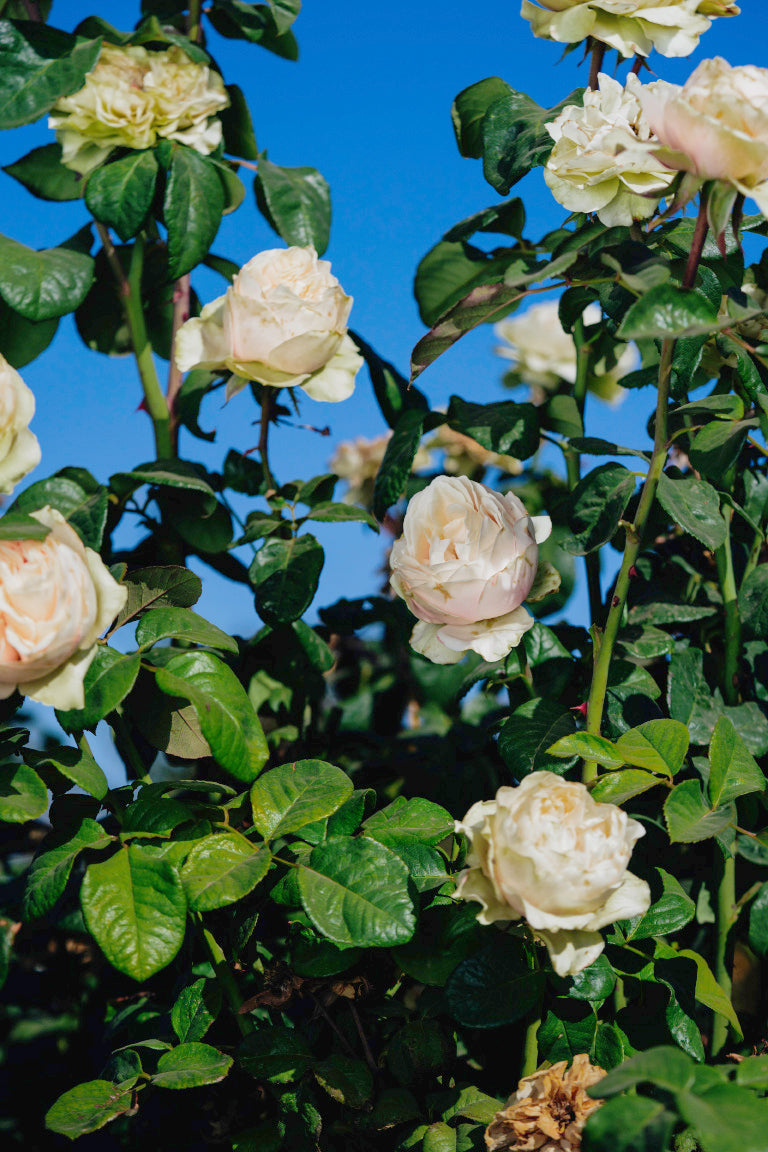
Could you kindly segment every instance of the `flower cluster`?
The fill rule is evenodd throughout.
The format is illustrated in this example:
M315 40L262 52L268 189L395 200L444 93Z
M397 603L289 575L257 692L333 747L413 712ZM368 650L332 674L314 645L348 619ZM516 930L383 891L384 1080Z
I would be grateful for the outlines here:
M555 971L561 976L574 974L593 963L605 947L599 929L615 921L644 913L650 905L649 885L626 870L635 843L646 830L615 804L594 802L584 784L567 781L551 772L537 771L526 777L518 787L500 787L494 800L475 803L456 828L469 838L468 868L460 876L455 895L461 899L477 901L483 908L476 919L483 924L524 919L546 946Z
M18 482L36 467L41 457L38 440L28 427L35 411L34 396L19 374L0 353L0 493L10 493Z
M331 272L329 261L319 260L312 246L265 250L244 265L225 294L204 307L199 318L190 319L180 327L175 344L175 362L182 372L196 367L233 373L227 392L228 397L240 390L250 380L277 387L301 386L312 399L334 402L344 400L353 392L355 377L364 362L346 329L352 301Z
M562 381L575 384L577 371L577 352L573 337L561 327L557 301L545 301L494 325L495 335L507 343L496 347L497 354L514 362L515 382L531 386L533 403L544 404L548 393L557 388ZM604 362L593 363L588 384L589 390L610 403L616 403L624 396L619 380L636 366L637 357L633 347L628 344L621 353L615 367L608 369ZM586 325L598 323L601 317L599 305L591 304L584 310L583 319Z
M647 57L654 48L667 57L685 57L697 48L700 35L709 29L713 17L738 15L739 7L727 0L607 0L523 0L520 16L529 21L535 36L563 43L576 43L589 36L615 49L626 58L637 54Z
M212 152L222 141L222 127L218 114L230 104L221 76L207 65L193 61L176 44L165 50L149 50L140 45L121 47L105 44L94 68L79 91L59 99L52 109L49 123L62 147L62 160L66 166L84 175L103 162L114 148L146 149L154 145L158 138L176 140L204 154Z
M410 500L404 521L402 537L394 543L391 554L391 586L418 619L410 640L413 648L437 664L456 663L470 649L489 661L503 659L533 625L533 619L521 603L533 594L538 565L538 546L552 531L549 517L530 517L521 501L512 493L501 495L467 477L438 477Z
M650 125L643 112L640 96L642 87L636 75L630 73L624 86L601 72L598 90L585 92L583 106L569 105L546 128L555 143L544 172L545 181L556 200L570 211L595 213L606 226L631 225L633 221L651 217L676 175L646 147L652 136ZM646 93L653 92L662 82L647 85Z
M17 688L34 700L63 709L84 707L83 678L96 653L97 638L114 619L127 601L127 589L115 581L96 552L86 547L58 511L47 506L31 515L51 530L43 540L24 539L0 542L0 700L9 697Z

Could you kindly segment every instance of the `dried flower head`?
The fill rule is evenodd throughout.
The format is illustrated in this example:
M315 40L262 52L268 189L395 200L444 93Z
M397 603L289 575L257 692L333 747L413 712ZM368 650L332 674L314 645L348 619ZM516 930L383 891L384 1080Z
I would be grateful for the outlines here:
M601 1106L601 1101L588 1097L586 1089L598 1082L605 1074L604 1070L591 1064L586 1054L578 1054L569 1068L564 1060L519 1081L517 1090L509 1099L505 1108L496 1115L486 1130L485 1141L489 1152L580 1152L581 1134L589 1115Z

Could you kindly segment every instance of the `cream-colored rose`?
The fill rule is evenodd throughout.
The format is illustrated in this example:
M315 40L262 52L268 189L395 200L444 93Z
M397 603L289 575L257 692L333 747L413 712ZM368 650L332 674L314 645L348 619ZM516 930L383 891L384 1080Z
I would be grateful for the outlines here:
M702 61L683 86L661 83L646 86L641 95L644 110L652 129L662 146L656 154L670 167L688 172L704 181L717 180L729 183L741 193L754 199L763 214L768 214L768 69L749 65L732 67L721 57Z
M483 924L524 919L545 944L557 975L574 974L592 963L605 947L599 929L615 921L644 913L650 905L649 885L626 870L635 844L646 830L615 804L594 802L584 784L566 781L552 772L538 771L527 776L518 787L500 787L494 801L476 802L456 828L469 837L468 867L459 877L455 897L480 902L482 909L477 918Z
M59 512L47 506L31 515L51 530L44 540L0 541L0 700L11 695L15 689L35 700L62 709L83 708L84 702L83 678L96 652L96 639L114 619L127 600L127 590L115 581L96 552L86 547Z
M358 437L354 440L341 442L337 447L329 463L329 468L340 478L346 481L348 486L343 497L343 502L368 507L371 503L373 496L374 482L393 432L390 431L374 438ZM432 454L425 448L419 447L411 466L411 471L416 472L430 468L432 464Z
M84 175L103 162L114 148L146 149L154 145L159 137L176 139L205 154L214 150L222 139L222 128L217 114L230 103L220 75L206 65L193 62L178 45L166 50L151 51L140 45L121 47L104 44L96 65L79 91L58 100L48 121L62 147L62 160L65 165Z
M444 424L437 429L433 438L427 442L426 447L444 452L443 469L448 475L471 475L479 468L496 468L511 475L519 475L522 471L523 467L520 461L508 455L500 454L484 448L476 440Z
M466 477L452 478L440 476L411 499L404 520L402 536L394 543L390 558L392 587L419 620L410 638L413 648L437 663L454 663L470 649L491 662L505 657L534 623L522 603L532 591L538 568L538 546L552 531L549 517L530 517L521 501L512 493L501 495Z
M494 349L499 355L512 361L522 382L532 387L534 403L543 403L547 392L557 388L561 381L575 384L577 371L577 354L573 337L564 331L560 322L557 301L547 301L535 305L494 325L494 334L507 343ZM624 391L617 382L637 365L637 356L633 346L627 344L614 367L608 370L604 362L594 363L588 383L589 390L613 405L622 399ZM590 325L599 322L601 315L599 305L592 303L583 312L584 323Z
M645 147L652 135L640 102L641 83L635 74L629 73L624 87L606 74L600 73L598 90L585 92L583 106L568 105L556 119L545 126L555 144L545 167L544 178L555 199L569 211L595 213L606 226L630 226L633 221L651 217L675 175Z
M668 57L688 56L697 47L700 35L709 29L712 17L738 15L739 7L725 0L606 0L522 0L521 16L530 22L534 36L565 43L576 43L589 36L613 48L627 58L636 54L648 56L653 48Z
M352 393L356 374L364 362L352 340L346 333L352 298L345 294L327 261L319 260L312 246L264 250L244 265L225 294L204 307L199 318L192 318L182 325L176 337L175 362L181 371L197 368L231 371L235 377L228 389L228 397L240 390L248 379L276 387L299 385L313 400L342 401Z
M10 493L18 482L36 467L42 456L37 438L28 428L35 411L35 402L33 394L19 374L0 353L0 493Z

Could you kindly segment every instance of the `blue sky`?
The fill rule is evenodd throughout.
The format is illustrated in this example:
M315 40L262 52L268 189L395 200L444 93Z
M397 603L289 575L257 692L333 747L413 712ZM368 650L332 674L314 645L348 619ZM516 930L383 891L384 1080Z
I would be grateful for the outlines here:
M253 45L224 39L211 31L208 45L228 81L240 84L250 105L259 144L278 165L315 165L329 181L333 198L333 223L328 257L344 288L356 298L350 323L387 358L406 370L411 348L423 333L410 287L417 262L452 224L500 198L483 179L480 163L459 157L450 122L450 105L457 91L486 76L498 75L549 107L587 79L576 52L557 65L562 47L532 38L514 0L420 0L419 4L354 4L346 0L308 0L294 28L301 48L298 64L281 60ZM137 409L142 395L131 359L109 359L83 347L71 318L65 318L51 347L21 373L37 395L38 410L33 426L42 444L43 460L32 480L71 464L86 465L100 480L153 456L149 419ZM282 481L322 472L337 440L384 431L364 369L353 398L337 406L303 402L302 421L333 429L329 439L303 429L278 429L271 448L274 470ZM504 364L493 353L493 332L487 326L466 338L425 373L419 384L435 404L444 404L451 392L482 403L506 396L499 382ZM374 591L384 545L368 530L356 525L332 525L317 532L328 549L317 605ZM2 172L3 232L36 248L55 245L86 222L82 203L55 205L37 200ZM216 396L205 403L201 423L219 433L210 446L182 432L181 454L219 469L229 445L244 450L256 445L258 410L246 391L222 409ZM721 54L734 64L767 62L754 56L759 0L744 0L742 17L717 20L694 56L683 60L650 59L659 77L682 83L701 57ZM261 249L281 244L254 208L250 173L242 171L249 192L242 207L224 221L213 250L241 264ZM258 626L248 590L222 585L210 575L200 610L225 628L247 634ZM641 446L651 396L631 393L619 409L602 408L592 433ZM519 185L529 216L528 234L535 237L563 219L537 171ZM0 162L5 165L52 138L44 121L0 136ZM68 31L94 9L75 0L55 0L49 22ZM137 17L138 5L105 3L95 10L121 28ZM222 292L224 282L205 270L192 278L203 302Z

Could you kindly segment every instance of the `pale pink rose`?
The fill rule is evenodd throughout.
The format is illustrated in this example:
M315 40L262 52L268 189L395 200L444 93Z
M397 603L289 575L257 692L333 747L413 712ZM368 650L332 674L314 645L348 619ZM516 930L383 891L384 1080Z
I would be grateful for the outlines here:
M525 920L546 945L555 971L562 976L576 973L593 962L605 947L599 929L610 923L645 913L650 905L649 885L626 870L635 844L646 830L615 804L594 802L584 784L567 781L551 772L541 771L528 775L518 787L501 787L493 801L476 802L455 829L470 838L467 868L459 877L455 897L480 902L479 922Z
M10 493L18 482L36 467L42 457L36 436L28 428L35 411L35 397L17 372L0 353L0 493Z
M15 689L35 700L62 709L82 708L84 703L83 678L96 652L96 639L114 619L127 600L127 589L117 584L95 551L86 547L58 511L46 506L31 515L52 530L43 540L24 539L0 542L0 699L10 696Z

